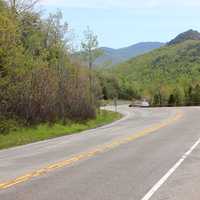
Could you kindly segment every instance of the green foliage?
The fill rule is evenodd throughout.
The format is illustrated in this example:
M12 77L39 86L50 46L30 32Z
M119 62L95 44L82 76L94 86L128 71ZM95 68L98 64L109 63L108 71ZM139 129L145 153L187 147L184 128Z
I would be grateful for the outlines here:
M56 14L50 14L46 20L42 19L40 15L32 10L27 9L26 5L32 5L30 1L23 1L19 0L17 5L8 5L0 0L0 9L1 13L0 18L0 117L8 119L8 123L13 124L12 120L16 118L25 122L26 125L36 125L40 123L54 123L57 121L61 121L65 122L67 119L76 120L84 120L96 117L96 109L98 105L98 100L100 91L99 84L95 77L91 79L95 82L91 91L89 78L94 75L84 67L77 63L71 61L68 35L69 31L68 24L63 22L62 13L58 11ZM1 121L3 127L8 126ZM20 4L23 8L19 12ZM89 98L93 99L92 103ZM37 1L31 1L34 3ZM3 128L1 132L4 132Z
M105 100L112 99L116 97L118 97L119 82L118 81L115 77L110 74L106 72L98 72L97 77L98 75L101 85L101 87L103 91L103 97Z
M81 44L82 49L81 54L81 55L86 62L87 62L90 69L92 68L93 64L98 57L104 53L99 49L98 48L98 38L92 30L88 27L87 28L84 32L84 39Z
M137 85L138 84L133 81L129 80L122 76L118 76L118 74L116 74L109 70L103 70L101 69L97 71L97 75L100 81L101 86L103 91L103 97L105 100L117 98L120 99L132 100L133 98L137 99L140 98L140 97Z
M110 123L116 120L121 118L121 114L108 111L100 111L102 112L98 113L96 119L92 119L81 122L66 121L66 123L65 124L61 123L57 123L50 125L46 123L47 124L41 124L36 126L32 126L27 128L18 127L14 129L11 129L8 134L2 135L0 133L0 149L26 144L47 139L75 133L100 126ZM6 123L10 124L10 121Z
M188 40L181 43L174 45L170 46L166 46L143 55L124 63L114 67L110 72L121 84L119 88L119 93L123 93L123 97L127 99L129 98L140 97L145 97L151 101L153 105L161 106L168 105L176 106L187 105L200 105L200 95L199 91L200 77L200 41ZM130 86L133 89L132 94L129 90Z
M192 87L192 86L190 87L187 93L188 94L187 97L187 105L200 105L200 87L198 83L197 85Z
M17 120L13 119L7 119L3 117L0 117L0 123L1 121L0 126L0 133L3 134L8 134L9 132L16 131L19 127L19 122Z

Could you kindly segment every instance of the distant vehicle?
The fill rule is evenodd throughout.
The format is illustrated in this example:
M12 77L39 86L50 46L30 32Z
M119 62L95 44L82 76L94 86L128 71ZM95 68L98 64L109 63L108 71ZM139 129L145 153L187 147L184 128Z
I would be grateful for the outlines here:
M150 103L146 100L140 100L142 101L138 100L136 101L135 101L128 106L131 107L142 107L143 108L150 107Z
M144 100L143 102L142 100L142 104L141 107L150 107L150 105L148 101Z

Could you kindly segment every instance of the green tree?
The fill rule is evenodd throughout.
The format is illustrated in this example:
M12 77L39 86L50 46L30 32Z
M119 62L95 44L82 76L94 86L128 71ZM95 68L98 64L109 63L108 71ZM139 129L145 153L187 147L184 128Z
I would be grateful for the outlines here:
M171 94L168 101L168 105L171 106L175 106L176 102L176 98L175 100L174 94Z
M81 44L82 50L82 55L84 59L88 64L89 69L91 70L95 61L102 53L102 51L98 49L98 37L88 26L87 28L84 32L84 39Z
M192 99L193 105L198 106L196 105L200 105L200 86L198 83L193 90Z
M90 72L89 79L90 87L90 91L91 95L90 96L91 102L92 104L93 100L92 94L95 89L94 87L92 75L92 71L93 65L95 61L102 53L102 51L98 49L98 38L96 34L88 27L87 28L84 32L84 39L81 43L81 53L83 58L86 62L88 65Z
M181 87L177 87L175 88L173 94L174 92L175 104L176 106L180 106L184 105L185 99L185 97L183 89Z

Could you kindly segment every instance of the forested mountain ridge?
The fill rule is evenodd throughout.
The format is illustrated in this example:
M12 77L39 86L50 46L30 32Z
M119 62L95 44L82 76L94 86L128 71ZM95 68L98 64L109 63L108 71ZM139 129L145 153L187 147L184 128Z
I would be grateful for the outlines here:
M105 47L100 48L101 52L102 50L102 55L96 59L95 63L96 65L101 67L102 65L107 67L113 65L121 63L135 57L151 51L155 49L159 48L165 45L165 43L157 42L142 42L124 48L116 49Z
M169 42L168 41L168 45L173 45L183 42L187 40L200 40L200 33L197 31L191 29L187 31L178 35L178 36Z
M112 77L115 79L115 86L117 85L116 95L117 95L121 98L130 98L128 99L146 97L154 105L200 105L200 41L195 38L194 40L183 40L176 44L164 46L149 53L139 56L128 61L113 67L108 73ZM106 92L106 87L104 89Z

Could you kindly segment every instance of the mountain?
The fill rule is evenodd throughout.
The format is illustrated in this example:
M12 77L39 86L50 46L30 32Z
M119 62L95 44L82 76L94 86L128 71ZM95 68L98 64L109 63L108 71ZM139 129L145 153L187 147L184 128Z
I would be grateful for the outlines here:
M145 42L141 43L138 43L134 45L127 47L118 49L114 49L106 47L99 48L103 51L103 55L98 58L97 59L95 63L97 65L113 65L118 64L130 59L131 58L138 56L151 51L155 49L159 48L165 45L164 43L156 42Z
M187 40L200 40L200 33L197 31L190 29L192 30L189 30L185 32L180 34L175 38L168 43L168 45L173 45L183 42Z
M167 105L167 103L172 102L176 105L196 105L200 103L200 41L198 32L190 30L179 35L165 46L145 54L129 60L114 67L110 70L111 74L119 83L119 97L131 98L135 96L147 97L149 99L156 105Z

